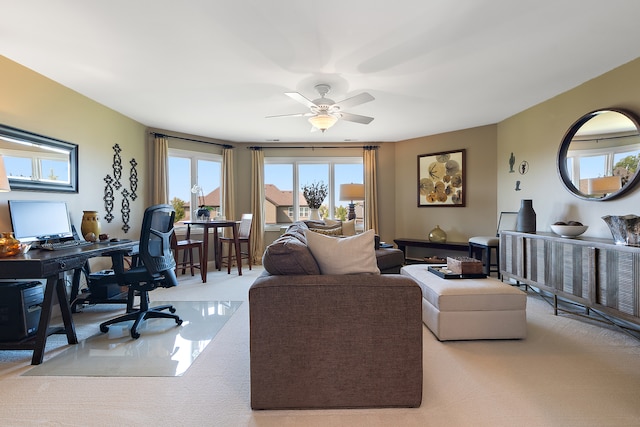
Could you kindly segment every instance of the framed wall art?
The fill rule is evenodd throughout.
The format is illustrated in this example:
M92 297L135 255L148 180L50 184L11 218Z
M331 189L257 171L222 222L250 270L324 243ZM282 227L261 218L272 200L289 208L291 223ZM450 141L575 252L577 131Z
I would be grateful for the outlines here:
M465 201L464 193L465 188L465 149L460 150L418 155L418 181L417 185L418 201L418 207L465 207Z

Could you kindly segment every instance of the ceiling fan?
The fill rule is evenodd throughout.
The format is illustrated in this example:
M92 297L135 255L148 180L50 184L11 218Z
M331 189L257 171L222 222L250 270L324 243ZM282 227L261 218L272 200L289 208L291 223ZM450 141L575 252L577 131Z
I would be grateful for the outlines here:
M331 99L324 97L332 88L327 84L319 84L314 87L321 97L312 101L297 92L285 92L286 95L308 107L311 112L269 116L266 118L287 117L309 117L309 121L312 125L311 131L319 130L324 132L335 124L340 119L362 124L369 124L374 118L345 112L344 113L343 109L369 102L374 100L375 98L367 92L348 98L337 103Z

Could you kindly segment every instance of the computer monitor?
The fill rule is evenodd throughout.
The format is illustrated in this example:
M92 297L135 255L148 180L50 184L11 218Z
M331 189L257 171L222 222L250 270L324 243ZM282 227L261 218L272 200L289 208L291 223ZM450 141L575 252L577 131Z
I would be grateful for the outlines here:
M9 200L9 209L12 226L15 238L24 243L29 242L51 240L58 240L73 237L72 229L66 202L60 201Z

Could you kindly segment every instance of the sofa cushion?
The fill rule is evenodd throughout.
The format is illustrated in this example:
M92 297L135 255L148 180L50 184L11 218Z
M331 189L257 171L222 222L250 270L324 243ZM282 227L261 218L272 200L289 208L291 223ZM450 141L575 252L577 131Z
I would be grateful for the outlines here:
M276 240L265 249L262 260L265 270L272 275L315 275L320 274L319 266L307 246L307 241L303 231L307 227L297 224L291 226L286 233Z
M373 230L369 230L361 234L343 238L327 236L308 230L305 233L308 246L319 267L322 274L381 274L377 264L376 255L374 247L374 238L375 234Z

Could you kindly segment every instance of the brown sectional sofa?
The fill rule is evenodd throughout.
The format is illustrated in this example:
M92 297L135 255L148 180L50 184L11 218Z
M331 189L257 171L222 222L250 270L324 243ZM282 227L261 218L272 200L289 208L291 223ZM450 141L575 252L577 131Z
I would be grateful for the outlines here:
M322 275L305 242L303 223L296 223L279 239L267 248L263 257L266 272L256 280L249 290L251 375L251 405L253 409L354 408L362 407L418 407L422 400L422 335L421 292L417 283L410 278L394 274Z

